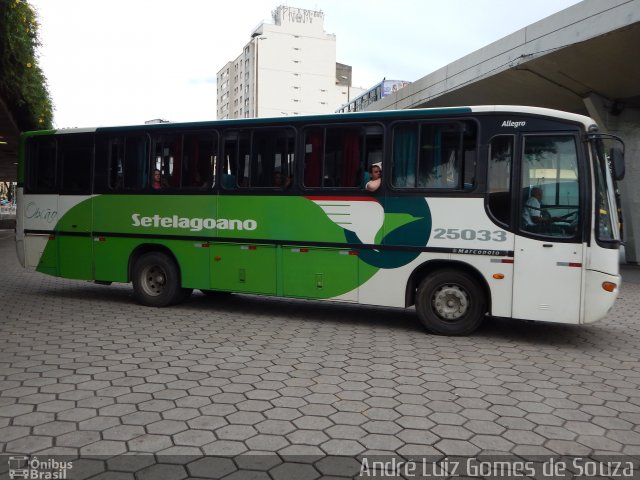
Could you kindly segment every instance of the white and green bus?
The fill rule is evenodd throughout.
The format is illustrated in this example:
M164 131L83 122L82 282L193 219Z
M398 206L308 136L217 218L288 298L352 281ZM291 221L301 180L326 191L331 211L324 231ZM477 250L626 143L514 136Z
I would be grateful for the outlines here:
M207 293L232 292L405 308L414 306L426 329L439 334L468 334L487 316L586 325L604 317L614 303L620 282L618 261L619 227L613 180L624 175L623 147L607 148L609 136L599 133L593 120L583 116L541 108L506 106L480 106L312 116L28 132L21 139L16 242L19 260L27 268L59 277L106 283L132 282L137 302L162 308L185 300L195 288ZM382 182L374 193L364 189L372 164L382 165Z

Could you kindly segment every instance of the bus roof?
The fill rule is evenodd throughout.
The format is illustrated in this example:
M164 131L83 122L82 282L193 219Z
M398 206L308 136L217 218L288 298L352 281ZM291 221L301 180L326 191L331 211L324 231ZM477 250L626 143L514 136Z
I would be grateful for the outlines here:
M454 115L474 113L485 113L493 112L497 113L533 115L557 118L582 124L587 130L597 123L590 117L563 111L539 107L508 105L483 105L479 106L466 106L395 110L373 111L311 115L306 116L232 119L192 122L174 122L86 128L67 128L45 132L51 134L84 133L121 130L158 130L169 129L177 127L188 128L239 126L248 126L267 123L280 124L289 124L293 123L344 120L359 120L404 117L405 118L429 116ZM39 134L45 134L41 130ZM24 132L30 134L36 132Z

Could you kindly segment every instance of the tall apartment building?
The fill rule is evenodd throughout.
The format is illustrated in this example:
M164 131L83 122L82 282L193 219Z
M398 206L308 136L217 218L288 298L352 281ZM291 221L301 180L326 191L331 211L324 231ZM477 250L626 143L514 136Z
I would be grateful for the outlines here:
M217 74L217 119L227 119L257 117L278 117L282 116L332 113L355 94L351 85L351 66L336 63L336 35L324 33L324 13L280 5L272 14L274 23L261 23L253 32L250 40L236 59L226 64Z

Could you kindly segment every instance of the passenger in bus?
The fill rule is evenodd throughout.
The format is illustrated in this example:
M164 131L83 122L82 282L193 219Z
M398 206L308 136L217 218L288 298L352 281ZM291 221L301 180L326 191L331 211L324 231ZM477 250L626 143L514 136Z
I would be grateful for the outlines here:
M291 177L285 175L279 171L277 171L273 173L272 185L275 187L282 188L288 188L291 184Z
M366 190L370 192L375 192L380 187L381 183L382 165L380 161L371 165L370 170L369 168L370 179L365 186Z
M538 187L533 187L531 190L531 195L525 204L523 211L523 224L525 229L530 230L536 230L538 226L551 223L560 219L557 217L552 217L545 211L541 208L541 204L543 195L542 189Z
M162 178L161 171L157 169L153 170L152 187L155 190L159 190L168 187L168 184L166 180Z

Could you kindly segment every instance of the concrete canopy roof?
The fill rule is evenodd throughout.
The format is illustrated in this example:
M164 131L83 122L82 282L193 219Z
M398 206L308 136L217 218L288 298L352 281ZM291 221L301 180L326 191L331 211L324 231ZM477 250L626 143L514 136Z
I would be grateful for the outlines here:
M631 60L640 45L640 22L631 26L551 52L489 77L483 79L437 97L419 106L449 106L454 104L467 105L482 103L487 104L517 104L553 108L588 115L583 99L594 93L609 100L613 111L628 107L640 108L640 62Z
M584 99L593 95L605 100L613 114L622 109L640 107L640 62L635 61L640 40L640 0L586 0L516 32L460 59L420 79L399 91L370 106L371 110L465 105L502 104L526 105L553 108L581 114L588 114Z

